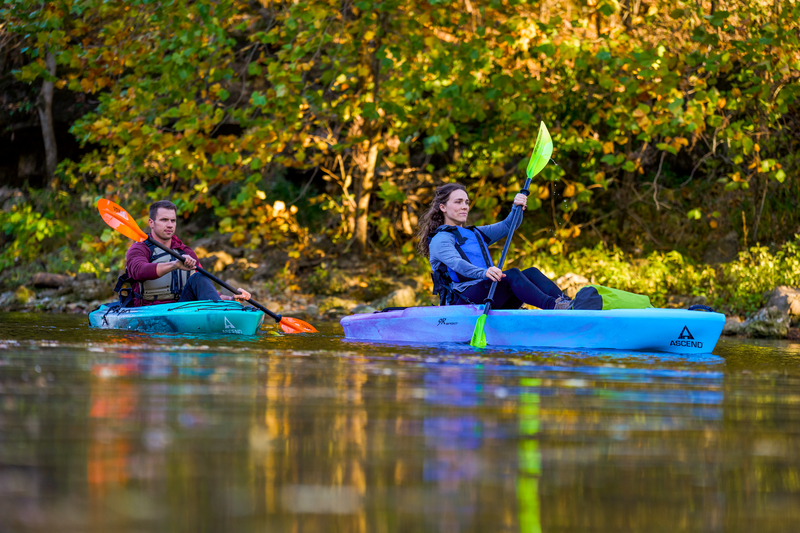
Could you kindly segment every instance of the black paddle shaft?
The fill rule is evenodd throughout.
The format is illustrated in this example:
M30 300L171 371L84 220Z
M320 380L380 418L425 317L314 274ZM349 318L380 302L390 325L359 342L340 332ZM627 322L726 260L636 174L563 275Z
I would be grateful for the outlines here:
M522 219L522 206L514 205L511 214L512 222L511 227L505 241L504 247L498 263L498 268L502 271L503 266L517 225L517 213L519 213L519 218ZM488 314L491 308L498 281L493 281L487 298L484 300L485 306L483 314ZM528 178L523 189L519 192L527 196L530 194L529 188L531 180L532 179Z
M199 266L194 269L236 295L240 292L224 281L205 270ZM152 239L148 238L147 241L164 251L168 253L179 261L183 262L183 257L173 250ZM282 316L272 312L254 300L250 299L248 302L271 317L277 322L281 322Z

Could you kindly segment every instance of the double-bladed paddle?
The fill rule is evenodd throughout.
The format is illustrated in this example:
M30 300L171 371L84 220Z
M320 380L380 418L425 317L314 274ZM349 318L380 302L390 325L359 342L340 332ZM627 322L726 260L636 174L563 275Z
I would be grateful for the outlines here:
M546 165L550 159L553 149L552 139L544 123L541 122L537 138L527 169L527 179L521 193L528 195L531 181ZM485 301L483 313L478 318L470 343L473 347L484 348L487 344L484 329L487 315L491 309L494 294L496 290L497 282L493 281L489 293ZM512 223L497 267L502 270L517 223L517 217L522 218L522 206L513 205L511 216Z
M115 203L105 199L99 199L97 205L98 209L104 221L112 228L129 238L137 242L143 242L147 241L179 260L184 260L179 254L155 240L149 239L149 235L142 231L131 216L121 207ZM249 303L265 313L278 322L282 330L287 333L317 332L315 328L306 322L295 318L284 317L271 311L250 298ZM233 293L237 294L238 290L205 270L198 266L195 270Z

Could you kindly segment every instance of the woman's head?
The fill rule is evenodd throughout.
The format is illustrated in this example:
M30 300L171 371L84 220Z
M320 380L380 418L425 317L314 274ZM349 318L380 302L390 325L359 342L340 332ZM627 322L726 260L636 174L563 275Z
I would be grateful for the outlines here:
M429 238L432 237L438 227L445 223L445 215L447 214L448 221L462 224L466 223L466 215L468 211L468 199L465 187L458 183L448 183L437 188L433 198L427 210L420 219L417 234L419 240L417 246L419 252L425 257L429 257Z

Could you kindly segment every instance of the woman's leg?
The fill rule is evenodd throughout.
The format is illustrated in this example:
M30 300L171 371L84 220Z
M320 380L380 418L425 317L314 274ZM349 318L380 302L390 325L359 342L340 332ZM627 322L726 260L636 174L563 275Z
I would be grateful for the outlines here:
M526 277L543 292L550 296L557 298L564 295L563 293L556 284L536 268L531 267L521 272Z
M556 285L537 269L532 267L522 271L516 268L503 271L507 275L498 285L493 300L493 309L517 309L524 303L543 309L553 309L557 298L563 295L562 291ZM488 295L492 282L487 279L468 288L460 294L456 303L461 305L470 303L481 304Z
M535 306L541 309L553 309L555 305L555 300L563 294L558 287L538 270L534 268L527 269L523 272L515 268L504 271L507 280L513 293L518 299L527 304Z
M520 307L522 302L514 296L511 287L505 278L497 286L493 299L493 303L492 307L496 309L516 309ZM488 295L492 282L489 280L485 280L466 289L458 295L459 297L455 303L458 305L463 305L471 303L478 304L482 304Z

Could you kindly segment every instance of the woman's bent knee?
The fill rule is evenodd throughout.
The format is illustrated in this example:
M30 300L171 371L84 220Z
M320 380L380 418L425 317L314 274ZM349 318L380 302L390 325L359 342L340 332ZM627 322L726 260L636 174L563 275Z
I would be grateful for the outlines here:
M535 267L529 267L522 273L525 274L529 273L533 274L538 274L543 275L540 270Z

